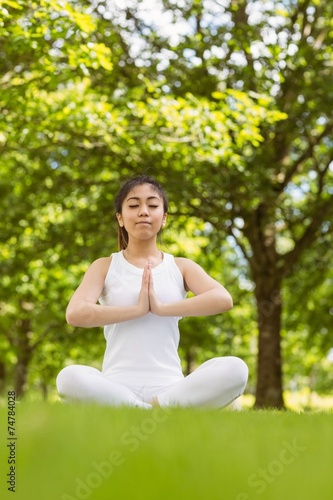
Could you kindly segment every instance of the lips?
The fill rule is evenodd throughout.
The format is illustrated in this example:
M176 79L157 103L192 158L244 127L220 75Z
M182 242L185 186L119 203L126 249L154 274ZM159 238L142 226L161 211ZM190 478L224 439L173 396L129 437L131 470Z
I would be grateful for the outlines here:
M142 222L138 222L137 225L150 225L150 223L146 221L140 221Z

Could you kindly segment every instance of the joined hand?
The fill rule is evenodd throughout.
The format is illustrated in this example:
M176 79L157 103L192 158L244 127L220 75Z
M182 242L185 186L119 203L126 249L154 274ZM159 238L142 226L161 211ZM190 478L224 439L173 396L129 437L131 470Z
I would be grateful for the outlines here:
M138 305L143 314L144 315L150 312L157 315L162 315L162 311L163 305L158 299L155 292L154 288L152 272L151 263L152 262L148 261L145 267L143 272L142 283L141 289L139 295Z

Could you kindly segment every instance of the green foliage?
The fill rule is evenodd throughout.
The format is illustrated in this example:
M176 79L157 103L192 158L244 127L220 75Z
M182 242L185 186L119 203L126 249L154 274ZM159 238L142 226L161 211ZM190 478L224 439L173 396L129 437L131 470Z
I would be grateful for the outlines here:
M331 355L332 343L333 312L332 305L332 273L330 264L331 236L320 238L312 249L307 251L292 275L288 278L285 293L285 302L286 306L285 317L284 343L286 355L289 362L286 366L286 380L291 380L300 387L305 384L315 391L322 393L331 393L333 385L332 372L332 359Z
M184 333L181 347L184 357L197 363L210 356L231 353L243 356L251 367L250 390L255 386L257 322L253 289L269 276L286 277L283 325L287 382L297 374L307 376L315 361L302 362L310 341L316 346L313 351L317 366L332 344L332 315L328 312L332 286L329 270L333 184L332 173L332 32L330 24L332 5L319 0L314 5L273 2L246 8L246 1L226 3L187 1L182 5L163 0L163 8L173 18L173 36L151 24L144 14L141 1L133 8L119 8L108 3L7 0L0 5L0 72L1 224L0 243L1 275L0 279L1 363L6 366L7 383L11 385L23 352L29 353L30 385L53 386L56 372L67 362L99 363L103 349L102 331L74 331L65 324L64 313L68 300L91 260L117 250L113 200L120 183L131 174L145 172L156 176L166 187L170 197L169 229L165 232L165 243L174 254L191 256L225 284L234 297L235 309L221 318L184 319L181 324ZM302 340L293 348L298 331ZM325 245L325 256L317 252ZM304 258L304 267L295 267Z

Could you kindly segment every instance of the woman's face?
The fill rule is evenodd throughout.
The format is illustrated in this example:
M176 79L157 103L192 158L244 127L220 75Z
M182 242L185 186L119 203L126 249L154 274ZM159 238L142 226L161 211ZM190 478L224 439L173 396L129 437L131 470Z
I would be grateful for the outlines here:
M165 223L167 214L164 212L163 199L150 183L137 186L132 190L128 194L124 200L122 206L122 214L117 213L117 218L120 226L125 228L128 233L129 237L133 237L139 239L147 239L155 237Z

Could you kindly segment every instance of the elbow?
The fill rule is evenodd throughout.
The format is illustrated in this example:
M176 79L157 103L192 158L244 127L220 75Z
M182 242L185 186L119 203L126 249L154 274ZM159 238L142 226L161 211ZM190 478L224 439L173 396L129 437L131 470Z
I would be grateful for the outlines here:
M222 313L230 310L233 308L233 300L230 294L227 291L226 295L225 293L222 301L223 307Z
M74 327L80 327L85 326L82 321L82 316L79 311L72 307L67 307L66 312L66 316L65 314L67 324Z
M227 310L231 310L233 307L233 300L231 296L229 298L229 304L228 302Z
M66 316L65 314L67 324L68 324L71 326L80 326L78 325L77 324L77 320L76 315L71 309L67 308L66 311Z
M70 325L74 327L80 327L87 328L95 326L95 311L93 305L87 302L83 302L85 303L70 304L67 306L66 313L66 322Z
M221 289L215 289L214 292L214 296L211 296L215 298L211 301L212 310L211 314L218 314L226 312L232 309L233 307L233 300L231 296L227 290L223 288L219 288Z
M232 309L233 307L233 300L231 296L228 291L224 289L219 289L221 290L214 290L214 295L210 298L214 299L211 302L211 313L209 314L218 314L226 312Z

